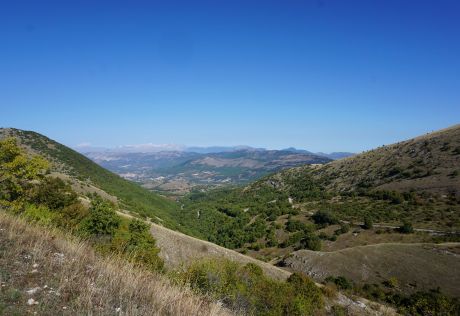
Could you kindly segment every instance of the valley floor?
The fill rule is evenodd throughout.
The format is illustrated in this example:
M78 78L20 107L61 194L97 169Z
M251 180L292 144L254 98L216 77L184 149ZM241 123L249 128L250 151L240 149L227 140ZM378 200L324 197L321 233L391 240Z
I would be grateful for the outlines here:
M408 291L427 290L439 287L445 293L454 297L460 297L460 276L458 272L460 265L460 243L429 244L421 243L404 244L400 243L386 243L355 247L329 252L320 252L305 250L296 251L281 263L294 271L301 271L317 280L321 280L328 276L343 276L356 282L367 283L380 283L393 277L397 278L402 287Z

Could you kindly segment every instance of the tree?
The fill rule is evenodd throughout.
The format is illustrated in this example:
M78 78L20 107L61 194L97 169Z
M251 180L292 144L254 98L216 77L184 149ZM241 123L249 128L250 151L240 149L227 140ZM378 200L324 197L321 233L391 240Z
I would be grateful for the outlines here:
M320 251L321 249L321 241L319 237L311 233L308 233L300 242L300 244L303 249L307 249L315 251Z
M398 228L399 232L405 234L409 234L414 232L414 229L411 223L407 221L403 221L402 225Z
M25 191L31 187L31 182L34 180L38 180L42 179L48 170L49 164L46 160L39 156L27 156L22 149L18 146L15 138L10 137L0 141L0 200L4 200L11 202L19 199L23 197Z
M373 227L373 221L372 217L368 216L365 216L364 219L364 223L363 228L366 229L372 229Z
M77 194L72 190L72 188L61 179L57 178L47 177L41 181L40 185L35 186L31 191L30 196L30 200L36 203L46 205L51 211L61 210L70 205L75 204L78 202Z
M150 226L147 224L137 219L134 219L130 221L128 229L129 233L129 238L126 250L131 256L132 261L141 263L145 266L158 271L163 269L164 263L158 256L160 250L156 246L156 241L151 235L149 230Z
M340 228L335 231L336 236L337 235L344 234L348 232L349 232L350 228L350 225L346 223L341 223L340 226Z
M114 210L111 204L107 202L99 199L93 201L91 207L89 211L89 215L81 222L80 231L85 235L113 235L120 224L121 220Z
M312 218L315 223L315 224L324 225L330 225L338 223L338 221L336 217L334 215L327 211L325 211L319 210L321 211L317 211L314 215L313 213Z

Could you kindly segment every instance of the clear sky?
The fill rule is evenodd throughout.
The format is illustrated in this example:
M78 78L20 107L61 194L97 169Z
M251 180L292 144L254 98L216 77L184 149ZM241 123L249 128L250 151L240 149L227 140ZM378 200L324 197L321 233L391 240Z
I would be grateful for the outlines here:
M0 126L34 130L70 146L88 142L104 146L144 143L171 143L189 145L248 145L273 148L293 146L316 151L359 151L401 140L460 122L460 0L309 1L305 0L253 1L221 0L199 1L136 1L6 0L0 2Z

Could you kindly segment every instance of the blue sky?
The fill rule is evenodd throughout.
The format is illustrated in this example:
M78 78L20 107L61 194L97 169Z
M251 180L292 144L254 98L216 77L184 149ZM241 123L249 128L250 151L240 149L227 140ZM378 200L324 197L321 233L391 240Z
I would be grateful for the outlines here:
M394 142L458 123L460 119L460 2L455 0L307 1L296 0L270 1L75 1L15 1L0 2L0 126L35 130L70 146L88 142L104 146L144 143L171 143L189 145L232 145L243 144L261 147L280 148L291 146L317 151L359 151Z

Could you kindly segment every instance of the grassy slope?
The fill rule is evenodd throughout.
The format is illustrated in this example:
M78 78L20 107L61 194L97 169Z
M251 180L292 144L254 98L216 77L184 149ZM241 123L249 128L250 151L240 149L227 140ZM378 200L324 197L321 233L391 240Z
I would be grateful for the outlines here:
M448 194L453 193L459 196L460 192L460 178L456 173L460 172L460 125L454 126L412 139L387 146L382 147L348 158L332 162L318 168L300 167L278 174L273 180L279 180L281 185L286 177L297 177L296 181L302 181L301 175L307 172L322 186L328 190L341 191L348 191L361 188L367 188L406 191L411 190L428 192L438 194Z
M237 252L200 239L195 238L166 228L151 222L151 232L155 239L160 250L160 256L165 262L168 267L172 268L176 268L182 265L186 265L197 260L210 257L215 258L225 258L243 264L254 263L262 267L266 275L276 279L284 280L288 278L291 273L280 268L244 255ZM127 214L119 212L119 215L129 218L132 217Z
M193 293L188 289L174 285L164 276L133 267L124 260L113 258L103 258L94 253L91 247L81 242L73 241L71 237L39 227L30 224L6 214L0 209L0 315L23 315L36 313L40 315L74 315L78 314L111 315L119 314L126 315L228 315L229 313L214 303ZM37 304L27 305L28 299L33 299Z
M330 275L335 276L342 275L357 282L370 283L379 283L392 277L396 277L407 290L419 290L440 287L443 292L456 297L460 297L460 276L456 270L460 265L460 243L432 244L380 244L354 247L332 252L317 252L306 250L297 251L283 261L283 265L295 270L304 272L319 281ZM417 286L408 286L412 284Z
M166 226L176 229L180 228L186 231L183 227L179 227L175 218L175 214L178 210L176 203L157 194L151 192L130 181L126 180L111 172L101 167L89 159L73 150L42 135L34 132L15 129L2 129L0 132L0 137L11 136L15 137L27 148L49 159L53 163L52 170L58 172L65 173L84 182L89 182L95 186L112 195L117 197L121 207L151 217L155 220L158 216Z
M371 215L376 223L398 226L402 220L408 220L417 228L438 229L442 231L460 231L460 206L459 202L460 178L454 171L460 170L460 124L452 127L410 140L381 148L322 166L293 168L262 179L244 188L229 189L200 194L190 195L184 202L185 206L182 215L188 222L202 227L203 237L230 247L235 244L227 240L242 238L244 232L250 228L255 218L263 220L266 229L273 229L279 246L270 247L267 242L268 234L261 232L255 242L245 243L241 248L253 257L269 260L288 254L298 247L298 243L286 248L280 248L279 244L298 232L288 232L285 225L289 216L285 214L291 206L286 202L291 196L298 213L291 218L313 226L311 214L319 210L328 210L342 220L352 220L356 224L362 222L364 216ZM379 233L388 229L377 228L365 231L353 224L350 232L337 237L337 241L322 241L323 248L339 249L362 244L397 242L406 243L429 242L448 240L459 240L454 236L435 236L425 233L403 235L391 230L386 233ZM341 191L358 190L392 190L407 191L412 189L421 195L414 200L406 200L396 203L390 200L363 196L339 195ZM272 219L265 212L275 199L285 215ZM339 225L333 225L314 233L326 232L327 236L332 236ZM357 237L353 234L355 230L361 232ZM254 246L262 245L260 250Z

